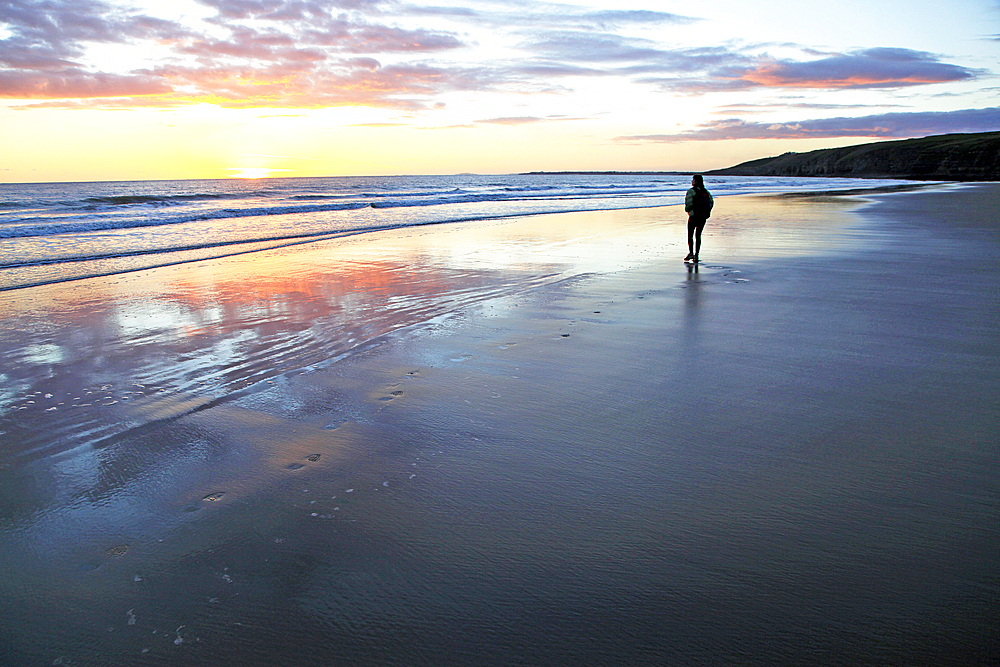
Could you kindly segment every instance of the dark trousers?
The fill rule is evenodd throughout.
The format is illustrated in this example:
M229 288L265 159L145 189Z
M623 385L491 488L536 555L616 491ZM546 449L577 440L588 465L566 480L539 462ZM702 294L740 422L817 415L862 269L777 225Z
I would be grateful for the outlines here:
M700 251L702 232L708 219L693 216L689 216L688 223L688 241L689 251L697 255Z

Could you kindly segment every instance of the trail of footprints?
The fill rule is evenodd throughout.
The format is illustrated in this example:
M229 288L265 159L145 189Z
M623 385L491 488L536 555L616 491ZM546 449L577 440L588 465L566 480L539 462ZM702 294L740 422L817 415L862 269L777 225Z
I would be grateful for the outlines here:
M309 518L325 520L337 518L342 506L337 502L338 495L329 495L329 503L325 499L327 494L323 494L323 498L315 498L309 501L307 508ZM176 647L187 643L201 641L192 635L185 625L180 625L174 631L161 633L158 629L153 629L150 636L159 636ZM291 463L284 468L289 471L299 471L311 464L319 463L323 458L323 453L314 453L304 457L301 461ZM114 545L106 550L106 555L113 558L119 558L125 556L129 550L129 544ZM201 503L218 503L226 497L226 491L220 490L209 493L202 497ZM403 396L405 391L396 388L399 384L390 386L390 391L379 400L388 402ZM126 611L125 626L134 626L138 623L135 609L130 609ZM234 579L226 567L219 575L219 580L227 584L234 584ZM373 493L392 488L393 484L386 480L379 485L372 488ZM352 487L343 489L344 496L351 496L362 489ZM336 429L349 420L342 419L333 423L326 428ZM201 508L201 504L185 506L184 511L193 512ZM518 344L512 341L499 345L499 349L509 349ZM419 468L419 464L428 462L419 458L411 463L411 468ZM220 597L209 597L205 600L211 604L220 604ZM417 478L417 473L413 472L405 475L405 482ZM286 537L275 537L273 543L279 545L285 543ZM321 492L303 488L302 494L317 494ZM328 507L325 511L313 508L321 502ZM143 583L143 576L135 574L134 583ZM415 377L419 371L409 371L406 377ZM139 653L146 654L151 650L145 646ZM561 333L558 338L569 338L571 334ZM69 664L61 662L64 658L59 658L52 664ZM602 310L593 310L594 315L602 314ZM429 455L433 457L444 452L438 451ZM349 499L343 498L341 503ZM600 307L608 305L601 303Z
M151 645L142 647L138 652L144 655L152 650L165 651L187 644L200 642L200 638L186 625L181 625L172 631L162 631L158 628L151 629L143 624L135 608L126 610L124 622L126 630L135 625L137 631L149 633L142 642ZM341 509L340 503L348 502L354 494L360 494L365 491L360 487L350 487L335 495L329 496L326 512L312 509L325 501L326 493L316 489L303 488L302 493L322 497L312 498L306 506L310 519L336 519ZM221 585L233 585L239 583L239 577L224 566L215 576ZM123 544L107 548L106 555L117 558L125 556L130 550L129 545ZM202 503L217 503L227 495L225 491L215 491L202 497ZM387 490L400 483L386 480L373 487L372 491ZM218 595L205 597L206 602L213 605L223 604L226 598ZM318 463L324 457L319 452L305 457L303 460L309 463ZM410 464L414 469L429 461L424 457L419 457ZM417 478L417 472L403 473L406 481ZM286 542L286 537L275 537L272 544L281 545ZM135 574L133 581L140 585L145 579L139 574ZM292 470L302 469L306 465L300 465L297 467L289 466L285 467ZM432 458L443 451L429 453ZM108 632L116 631L117 627L109 627ZM53 664L72 664L67 661ZM350 524L358 519L349 519ZM338 497L342 498L338 503Z

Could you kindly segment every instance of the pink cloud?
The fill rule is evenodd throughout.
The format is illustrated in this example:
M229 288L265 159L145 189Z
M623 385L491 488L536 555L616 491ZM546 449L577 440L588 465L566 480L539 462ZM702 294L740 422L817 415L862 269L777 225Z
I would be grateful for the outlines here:
M422 53L456 48L462 44L454 35L426 30L406 30L330 14L331 9L371 8L377 3L353 0L320 3L310 0L201 0L220 11L212 22L228 30L228 36L198 34L178 24L142 15L129 15L98 0L47 0L42 4L6 3L0 7L0 20L10 26L11 35L0 47L0 97L11 99L65 101L65 106L96 105L99 98L107 98L109 105L119 107L133 97L136 105L149 105L153 99L167 106L188 102L208 101L229 106L306 106L361 104L412 109L430 105L426 98L440 91L477 85L478 79L466 69L414 64L383 68L370 54L387 52ZM86 42L123 43L143 40L172 46L176 55L195 58L193 63L177 58L153 68L124 74L89 71L81 64ZM254 18L259 23L252 28L232 20ZM342 60L340 54L358 54L357 58Z
M350 53L411 52L431 52L459 48L464 44L452 34L419 29L415 30L406 30L377 25L354 23L339 19L325 22L315 29L307 29L302 36L304 41L314 45L328 47L336 51Z
M43 74L29 71L0 71L0 97L22 99L86 98L147 96L169 94L174 90L171 86L158 77L135 75L120 75L101 73L92 73L69 69L59 72L47 72Z
M851 88L896 87L965 80L973 77L971 72L963 68L938 61L929 54L902 49L882 49L871 49L854 54L838 55L807 62L793 62L765 61L742 75L742 79L753 84L769 87L822 88Z

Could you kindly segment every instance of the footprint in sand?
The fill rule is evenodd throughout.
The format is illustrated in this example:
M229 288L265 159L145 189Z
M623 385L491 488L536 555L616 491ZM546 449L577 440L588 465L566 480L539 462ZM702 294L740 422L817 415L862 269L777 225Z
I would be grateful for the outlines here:
M128 545L119 545L110 548L106 551L107 555L117 557L124 555L128 549Z
M226 493L222 491L214 492L207 495L203 497L203 501L211 502L215 502L220 500Z
M306 456L306 460L311 462L315 462L319 460L321 458L321 454L316 453L307 457Z

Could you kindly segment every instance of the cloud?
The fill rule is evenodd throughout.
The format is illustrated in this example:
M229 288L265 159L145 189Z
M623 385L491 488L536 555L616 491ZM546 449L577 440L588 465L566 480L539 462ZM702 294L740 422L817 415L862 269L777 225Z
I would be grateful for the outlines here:
M892 107L902 107L906 105L866 104L842 104L820 103L754 103L749 104L731 104L716 108L712 113L716 115L721 115L737 113L742 114L753 114L772 113L779 109L833 110L852 109L863 109L875 107L881 108Z
M382 4L387 4L381 0L326 0L322 3L308 0L198 0L199 3L216 9L221 19L234 20L256 19L277 21L300 20L311 20L322 17L330 16L326 6L339 10L373 9Z
M589 31L603 31L632 26L690 25L702 19L666 12L647 10L590 10L571 5L533 0L522 1L510 0L479 0L474 7L430 7L410 5L391 5L392 13L416 16L431 16L473 21L478 25L500 30L525 30L531 33L544 33L552 30L581 29Z
M742 75L744 79L767 87L826 88L848 88L895 87L966 80L973 78L973 73L964 68L938 61L932 54L899 48L874 48L851 54L838 55L805 62L764 62Z
M196 0L216 13L196 28L146 15L108 0L11 0L0 5L0 21L7 37L0 40L0 98L47 101L54 105L125 106L131 98L136 106L207 102L230 106L312 107L357 104L409 110L433 107L435 96L454 91L485 91L566 93L571 77L613 77L651 86L668 93L697 94L770 88L829 90L857 88L894 88L973 79L980 73L917 50L878 48L838 54L801 49L802 59L776 58L732 45L676 49L664 48L660 42L625 36L629 28L688 26L700 19L659 11L633 10L598 11L543 2L483 0L466 7L420 7L393 0ZM129 71L97 71L87 63L87 50L91 44L155 46L161 59ZM491 29L524 56L478 62L457 62L474 44L460 27L463 22ZM451 30L420 27L426 17L447 20Z
M339 0L332 3L309 0L199 0L219 13L208 21L217 27L199 32L176 23L121 9L99 0L17 0L0 5L0 20L8 37L0 41L0 98L50 101L50 107L65 99L65 106L127 106L131 97L137 106L151 105L174 106L188 102L211 102L227 106L266 105L300 107L354 104L410 109L430 106L429 98L442 92L490 86L480 68L403 63L384 68L372 54L426 54L459 48L464 44L452 33L423 29L407 29L375 23L356 11L331 15L331 10L361 10L377 12L379 2ZM125 73L94 72L84 61L88 43L139 44L146 42L170 49L170 55L154 66Z
M591 22L602 28L606 28L628 24L657 25L667 24L674 25L688 25L698 22L700 19L670 13L646 10L607 10L584 13L580 17L581 22Z
M467 7L420 6L408 5L403 10L407 15L420 16L447 17L463 19L474 19L479 20L480 16L479 12Z
M341 19L333 19L303 33L303 38L311 43L344 52L356 53L431 52L458 48L464 46L463 42L450 33L420 29L408 30L380 25L345 21Z
M60 71L50 71L42 75L34 72L12 71L0 71L0 96L25 99L52 98L91 98L147 96L168 94L172 92L172 87L158 77L135 75L119 75L103 73L92 73L71 69Z
M604 33L576 32L564 32L547 35L544 39L523 44L523 48L536 56L551 60L576 62L597 63L608 65L660 59L664 52L656 48L653 42L646 40L627 40L617 35Z
M807 120L783 123L753 122L737 119L718 120L703 124L698 129L677 134L632 135L616 137L621 142L661 143L747 139L790 139L854 137L909 138L940 134L1000 131L1000 107L942 112L900 112L849 118L845 117Z
M480 119L473 122L478 124L489 124L513 126L541 123L564 121L586 120L586 118L572 116L558 115L552 115L543 117L531 116L523 116L501 117L485 119Z
M736 50L724 47L704 47L662 50L653 40L630 38L613 33L586 31L550 31L542 36L524 41L520 47L533 57L549 63L571 64L577 66L582 63L589 67L599 67L605 74L622 75L656 74L687 75L699 78L708 72L726 72L729 68L739 67L745 69L752 65L752 59Z
M189 90L172 94L179 99L212 103L225 107L243 108L259 106L280 106L298 108L314 108L353 105L414 110L427 108L429 97L444 91L482 89L482 73L474 69L441 68L426 64L404 64L381 67L373 61L353 59L329 65L321 71L292 62L277 63L266 66L236 68L229 66L192 68L166 67L155 71L160 77L173 81L177 87Z
M798 61L786 59L782 60L767 56L749 57L735 53L731 60L720 53L718 65L705 68L698 77L647 77L641 80L672 92L701 93L748 90L762 88L807 89L831 90L877 88L889 89L920 85L970 80L976 77L978 72L964 67L942 62L932 54L900 48L873 48L850 53L829 55L811 60Z
M322 61L326 59L326 53L320 49L298 47L294 39L283 33L274 30L258 31L240 26L232 28L231 39L222 40L199 39L190 41L176 49L178 53L194 56L206 64L217 63L219 58L226 57L244 60L280 62Z
M481 124L492 124L513 126L543 122L547 119L546 118L527 116L522 117L502 117L476 120L475 122Z
M941 61L935 54L900 48L874 48L845 53L821 53L808 49L801 49L804 59L776 58L764 53L754 53L747 47L721 46L675 49L665 49L655 42L603 31L563 30L544 34L522 42L521 48L529 54L529 60L519 66L525 72L530 64L569 72L575 67L586 67L581 73L633 77L636 82L653 85L666 92L695 94L753 90L762 88L829 90L876 88L889 89L920 85L971 80L978 75L978 71Z
M179 38L187 32L185 28L172 22L146 16L125 13L97 0L46 0L42 2L26 0L0 3L0 24L5 24L9 35L0 42L0 64L12 69L29 70L61 70L75 64L72 60L84 56L86 43L124 43L133 39L149 39L165 41Z

